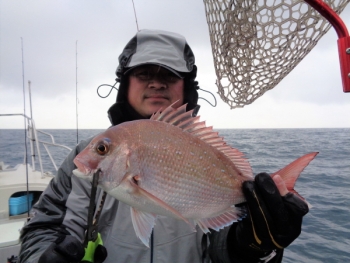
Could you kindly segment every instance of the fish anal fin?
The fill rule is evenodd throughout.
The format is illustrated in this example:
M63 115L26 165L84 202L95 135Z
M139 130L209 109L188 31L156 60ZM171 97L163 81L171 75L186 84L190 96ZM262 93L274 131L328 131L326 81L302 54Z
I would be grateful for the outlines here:
M218 231L223 228L230 225L242 217L244 213L243 212L240 208L236 207L230 207L229 209L217 216L210 218L195 219L194 221L201 229L204 233L207 233L211 231L208 229L213 229L217 231Z
M149 247L149 239L153 228L155 224L156 216L156 215L138 210L132 207L130 207L131 216L132 222L136 235L142 242L144 244L148 247Z

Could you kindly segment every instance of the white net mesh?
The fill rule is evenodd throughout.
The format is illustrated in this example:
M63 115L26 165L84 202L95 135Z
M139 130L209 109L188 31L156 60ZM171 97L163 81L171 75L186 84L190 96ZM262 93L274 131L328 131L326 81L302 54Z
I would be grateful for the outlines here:
M217 79L218 92L223 101L230 105L231 109L244 106L250 104L267 91L275 87L311 50L322 36L328 31L331 26L318 12L301 0L204 0L205 7L211 42ZM350 1L350 0L326 0L325 2L329 5L339 14Z

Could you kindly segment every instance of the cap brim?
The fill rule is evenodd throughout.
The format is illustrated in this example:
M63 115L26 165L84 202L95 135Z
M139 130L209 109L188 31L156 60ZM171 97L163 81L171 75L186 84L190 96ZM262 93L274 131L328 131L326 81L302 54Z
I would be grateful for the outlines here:
M168 70L177 76L182 79L184 78L184 75L183 75L179 72L167 66L157 63L145 63L137 65L136 65L132 67L126 69L126 72L125 70L124 75L128 74L130 71L138 67L146 65L154 65L162 67Z

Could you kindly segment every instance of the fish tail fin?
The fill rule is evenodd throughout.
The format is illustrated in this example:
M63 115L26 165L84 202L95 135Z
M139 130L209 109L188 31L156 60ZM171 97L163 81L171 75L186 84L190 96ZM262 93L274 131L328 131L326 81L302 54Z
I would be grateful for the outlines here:
M295 184L301 173L307 166L315 157L318 153L319 152L312 152L300 157L280 170L270 175L272 176L272 177L277 174L281 177L285 184L289 192L291 192L295 194L303 200L305 200L294 188ZM310 208L311 205L308 204Z

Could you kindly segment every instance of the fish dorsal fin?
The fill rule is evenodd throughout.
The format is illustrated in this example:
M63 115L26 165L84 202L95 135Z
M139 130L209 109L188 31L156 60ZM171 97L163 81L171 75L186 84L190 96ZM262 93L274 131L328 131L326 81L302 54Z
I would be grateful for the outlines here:
M200 116L192 117L193 111L194 110L186 111L187 104L185 104L176 109L172 107L175 104L172 104L163 111L159 110L154 114L152 115L151 120L160 121L168 123L180 128L184 131L190 133L190 134L199 138L206 143L220 151L228 157L243 174L245 176L252 179L253 175L252 169L247 159L245 158L243 153L236 149L226 144L223 138L218 135L218 132L213 131L213 126L206 127L205 121L200 121Z
M182 106L177 109L175 109L171 106L175 104L173 104L169 106L164 110L162 111L161 109L152 115L150 119L153 120L161 121L170 123L172 124L171 120L172 120L178 116L179 115L186 113L186 108L187 104L182 105ZM192 111L188 111L188 113L190 113L191 118L192 116Z

